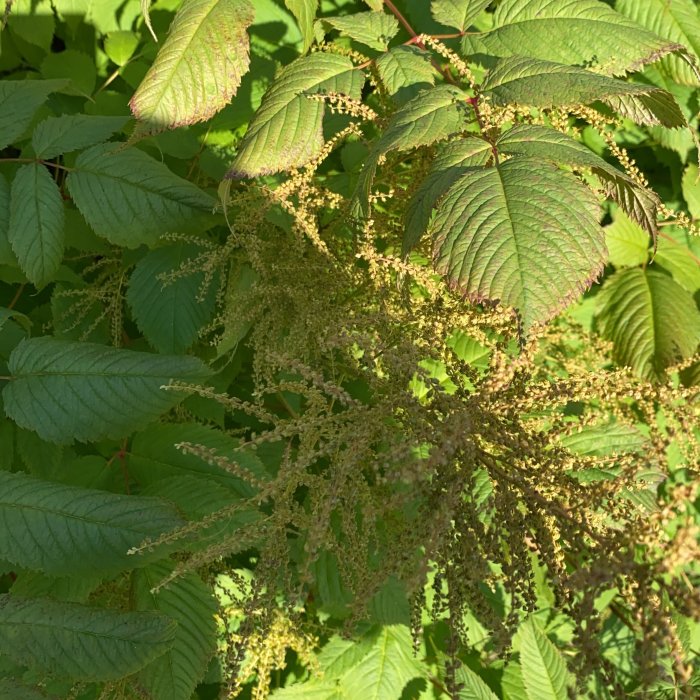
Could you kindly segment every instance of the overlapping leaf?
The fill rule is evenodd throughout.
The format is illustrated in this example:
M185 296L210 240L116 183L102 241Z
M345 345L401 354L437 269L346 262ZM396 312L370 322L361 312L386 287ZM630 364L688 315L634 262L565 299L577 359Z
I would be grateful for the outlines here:
M176 276L169 281L162 279L161 275L172 275L177 272L182 264L195 257L202 250L191 244L181 243L152 250L135 267L130 280L127 299L139 327L153 347L162 353L180 354L192 345L197 338L199 331L210 318L214 310L216 299L216 287L211 284L203 290L204 273L200 272Z
M170 231L181 231L191 225L205 212L211 212L215 202L211 197L191 183L175 175L164 165L137 149L120 149L117 144L101 144L93 147L81 153L67 179L67 185L75 203L97 234L115 244L130 247L155 243L159 236Z
M688 125L680 108L671 94L658 87L627 82L577 67L519 56L500 59L487 75L482 84L482 90L491 96L496 104L520 104L539 107L547 107L559 105L584 104L599 100L606 103L621 114L642 124L656 124L672 128Z
M36 163L23 165L16 174L12 185L10 203L10 219L8 237L21 268L33 284L40 288L52 280L62 261L64 246L64 208L60 191L54 179L43 165Z
M599 316L603 333L613 344L613 355L616 362L629 366L638 374L647 378L661 377L668 366L692 355L700 342L700 312L691 294L664 272L650 269L630 268L618 271L606 281L600 296Z
M285 4L295 17L299 25L303 39L303 51L306 52L314 41L314 22L318 8L318 0L285 0Z
M167 39L130 102L133 114L146 123L147 128L157 130L190 124L208 119L225 106L235 94L249 66L249 40L246 30L255 17L251 0L185 0L173 20Z
M393 95L411 88L415 91L420 87L424 88L434 84L435 80L435 71L430 61L430 54L415 47L415 46L401 46L395 47L384 53L376 60L375 65L384 85L389 93Z
M697 6L692 0L649 0L642 2L635 0L617 0L615 7L618 11L659 36L686 47L690 51L691 60L700 61L700 19ZM696 68L687 60L678 56L666 56L660 61L660 66L671 78L675 82L696 87L700 85L700 78Z
M34 667L43 673L50 672L59 676L88 681L117 679L135 672L166 651L174 641L177 623L163 615L153 612L125 612L45 599L27 599L15 598L5 594L0 597L0 652L19 663Z
M153 560L151 555L128 556L128 550L139 545L147 538L155 539L161 534L185 524L172 506L159 499L134 496L126 496L39 480L25 474L0 471L0 521L4 533L0 541L0 556L23 568L42 571L55 576L88 574L96 572L113 573Z
M490 31L464 36L462 46L467 54L486 54L499 57L519 55L573 65L594 64L608 74L619 75L636 70L668 53L684 49L676 42L665 39L645 29L599 0L512 0L499 3L493 17L493 27Z
M60 443L122 437L155 419L181 401L185 394L181 391L167 391L161 387L174 380L197 382L207 377L210 371L198 358L164 356L111 348L94 344L65 341L47 337L23 340L12 352L8 365L13 379L5 387L2 394L6 413L21 426L35 431L45 440Z
M569 676L565 661L557 649L531 618L519 628L520 642L520 662L523 681L529 700L567 700L569 696L567 690L569 683Z
M128 117L116 116L64 115L57 117L50 117L40 122L34 130L32 136L32 145L38 158L50 159L62 154L87 147L106 140L115 132L122 128L127 121Z
M380 11L378 12L361 12L346 16L332 17L323 17L322 22L328 25L358 42L379 51L387 51L388 43L397 33L399 28L398 20L392 15Z
M587 287L602 270L606 257L603 231L598 224L598 206L594 195L574 177L543 161L530 158L513 158L494 168L471 168L457 180L441 201L430 227L434 242L434 260L437 270L446 275L448 282L472 298L495 300L518 310L525 332L535 323L546 321Z
M448 26L464 31L469 27L479 14L491 4L491 0L432 0L431 5L431 14L436 21Z
M195 573L187 573L154 594L150 591L174 569L168 562L148 566L133 573L133 593L136 609L144 611L152 610L160 612L177 623L177 628L172 645L165 653L152 661L139 672L139 681L154 700L189 700L197 684L204 676L210 659L216 650L217 632L215 617L217 606L210 590Z
M63 80L26 80L22 81L2 80L0 84L0 149L4 148L18 139L27 129L34 114L50 93L60 90L66 86L69 81Z
M318 155L324 143L323 126L324 104L308 96L324 93L340 93L358 99L364 80L362 73L354 67L350 59L339 55L319 52L298 59L284 68L265 95L259 109L251 121L247 132L241 143L236 157L227 176L231 178L250 178L302 166Z

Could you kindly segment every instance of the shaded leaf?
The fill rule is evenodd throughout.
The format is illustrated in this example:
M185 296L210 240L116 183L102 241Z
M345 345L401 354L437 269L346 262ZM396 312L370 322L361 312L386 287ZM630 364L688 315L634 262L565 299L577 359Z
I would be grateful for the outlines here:
M525 332L536 322L546 321L582 292L601 272L606 256L603 232L598 223L598 206L594 195L574 177L545 162L529 158L513 158L493 168L472 168L460 177L440 202L430 228L434 241L434 261L438 272L446 275L449 282L472 298L494 300L518 310Z
M325 108L321 101L313 100L308 96L323 93L340 93L358 99L365 77L354 66L349 58L333 54L319 52L300 58L284 67L263 98L262 103L252 120L238 150L238 154L227 174L228 178L250 178L286 170L304 165L320 153L324 141L322 125Z
M496 700L498 698L480 676L466 665L462 664L455 672L455 680L461 687L457 694L458 700Z
M249 69L249 40L246 30L255 17L251 0L185 0L171 24L168 37L130 102L134 116L147 123L147 128L157 130L181 126L207 120L226 105L237 91L243 76Z
M118 116L98 116L82 115L65 115L57 117L50 117L40 122L34 130L32 136L32 144L37 157L44 159L50 159L62 154L87 147L109 139L112 134L121 129L128 120L128 117Z
M63 259L64 245L64 209L62 197L58 186L46 167L38 163L23 165L16 174L12 184L10 204L10 221L8 237L21 268L31 282L38 287L42 287L53 279Z
M465 36L462 41L463 51L469 55L481 53L499 57L521 55L565 64L580 65L593 63L606 74L619 75L640 69L645 63L653 62L665 54L684 49L676 42L665 39L645 29L598 0L566 0L562 2L547 0L514 0L499 3L493 16L493 28L487 32Z
M4 388L2 393L6 413L21 426L36 431L44 440L65 444L75 439L83 442L124 436L158 417L183 399L185 392L162 389L173 379L195 382L206 378L211 371L198 359L193 357L171 357L111 348L94 344L58 340L47 336L22 341L10 355L9 366L13 379Z
M152 661L139 672L139 681L154 700L189 700L195 688L204 676L210 659L216 651L217 629L215 619L217 604L209 587L194 573L186 573L155 593L150 592L158 583L173 571L174 566L168 562L161 562L133 572L133 597L136 609L142 611L155 610L178 623L172 645L164 654Z
M620 364L630 366L638 375L649 378L662 376L666 368L678 361L689 357L695 352L700 341L700 313L691 294L669 276L660 271L636 268L619 270L607 280L600 295L599 318L604 336L613 342L613 358Z
M574 453L584 455L604 456L623 453L638 452L644 447L646 440L636 427L614 422L612 423L584 427L575 433L560 437L561 444Z
M164 165L137 149L122 149L116 144L101 144L93 147L81 153L67 179L67 185L76 205L97 234L118 245L133 247L143 244L152 244L164 233L175 230L180 231L204 212L211 212L215 203L214 199L191 183L175 175Z
M0 149L4 148L22 136L28 127L35 112L44 102L50 93L63 89L67 84L67 80L27 80L21 81L1 80L0 85Z
M135 556L126 554L129 549L184 524L173 507L160 499L116 494L40 480L22 473L0 472L0 517L5 535L0 540L0 556L23 568L42 571L55 576L101 573L113 573L140 565L153 558L150 554Z
M3 594L0 598L0 651L19 663L35 666L42 671L78 680L108 680L117 679L135 672L168 649L172 643L176 632L176 623L163 615L151 612L124 612L44 599L17 599Z

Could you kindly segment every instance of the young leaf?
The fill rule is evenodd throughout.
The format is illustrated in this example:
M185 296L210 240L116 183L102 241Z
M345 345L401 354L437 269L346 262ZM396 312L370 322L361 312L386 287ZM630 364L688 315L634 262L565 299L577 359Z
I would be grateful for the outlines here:
M465 31L479 15L479 14L491 4L491 0L432 0L431 5L431 14L436 21L447 26L454 27L461 31Z
M67 179L67 185L76 205L97 234L117 245L133 248L145 243L150 245L156 242L159 236L169 231L183 229L204 212L212 212L215 202L210 196L189 182L175 175L164 165L137 149L120 149L119 144L101 144L93 147L81 153Z
M658 124L671 128L687 125L684 115L670 93L658 87L631 83L591 72L582 68L518 56L500 59L486 76L482 84L482 91L491 95L495 103L503 105L514 103L538 107L545 107L602 101L623 115L642 124Z
M265 95L260 107L250 123L227 177L232 178L250 178L286 170L306 164L320 152L324 142L322 125L324 112L324 104L308 97L320 93L342 93L355 99L359 98L364 79L361 71L355 69L350 59L339 55L319 52L298 59L284 68Z
M423 675L423 670L413 655L411 637L407 627L400 625L393 625L382 628L369 654L363 658L361 663L349 669L340 679L340 687L349 698L361 698L365 700L399 700L403 689L410 680Z
M152 612L125 612L45 599L28 599L14 598L6 594L0 597L0 651L19 663L37 667L38 670L77 680L98 681L117 679L135 672L166 651L172 645L176 632L176 622L163 615Z
M146 128L154 131L181 126L207 120L224 107L235 94L249 66L249 40L246 30L255 17L251 0L185 0L172 22L167 39L130 102L134 116L146 123Z
M23 165L16 174L12 184L10 204L10 220L8 238L21 267L29 280L37 287L42 287L53 279L62 261L64 249L64 207L60 191L55 181L45 166L38 163Z
M529 700L567 700L568 696L567 690L569 675L563 658L557 649L530 617L519 629L521 643L520 648L520 661L523 681Z
M389 94L406 93L412 98L420 87L425 88L435 84L435 71L430 61L430 54L414 46L405 46L401 45L391 49L376 59L375 65L382 81Z
M216 651L217 633L215 618L217 607L211 591L195 573L187 573L154 594L150 591L174 569L168 561L143 568L133 573L133 597L136 609L141 611L156 610L177 623L177 630L171 647L139 672L139 681L154 700L189 700L196 686L204 676L210 659Z
M128 120L128 117L118 116L64 115L59 117L50 117L40 122L34 130L32 136L32 145L37 157L43 159L50 159L62 154L87 147L106 140L115 132L121 129Z
M210 283L202 298L199 298L205 273L197 272L177 277L169 281L161 279L161 275L173 274L186 262L202 250L193 244L178 243L151 251L137 264L131 276L127 295L127 299L137 324L151 345L162 354L181 354L194 343L200 330L212 315L216 301L216 286Z
M493 17L493 29L484 33L466 35L462 41L463 50L467 55L482 54L499 57L524 56L571 65L581 65L593 63L603 72L614 75L621 75L636 70L670 52L684 50L678 43L664 39L645 29L598 0L578 0L566 2L553 2L549 0L515 0L499 3Z
M399 25L395 17L384 12L362 12L340 17L323 17L322 22L330 26L354 40L378 51L386 51L388 47L388 42L398 33Z
M58 443L68 443L75 439L84 442L124 436L155 419L182 400L185 392L162 389L173 379L195 382L207 377L211 372L198 358L163 356L106 347L94 344L58 340L50 337L23 340L10 354L9 369L14 378L4 387L2 395L6 413L21 426L36 431L43 439Z
M700 22L697 6L692 0L649 0L645 3L634 0L618 0L615 4L616 10L658 35L666 39L682 45L690 51L691 59L700 63ZM677 83L696 87L700 86L700 77L696 68L681 57L667 56L660 61L660 67Z
M93 572L113 573L140 565L154 558L149 554L135 556L126 554L129 549L139 545L148 538L153 539L184 524L172 506L161 499L122 495L39 480L22 473L0 472L0 519L5 533L0 540L0 556L23 568L42 571L54 576L89 574Z
M603 333L613 344L613 357L617 363L629 366L638 374L646 378L662 377L666 368L678 361L690 357L696 350L700 341L700 312L691 294L664 272L655 270L631 268L618 271L607 280L600 295L599 317Z
M584 290L600 274L606 258L603 232L598 223L598 204L593 194L574 177L545 162L530 158L513 158L493 168L472 168L460 177L441 201L430 227L434 242L434 262L438 271L447 276L449 282L472 298L495 300L518 310L525 331L538 322L546 321Z
M27 80L21 81L1 80L0 85L0 149L5 148L22 136L28 127L35 112L44 102L50 93L63 89L67 84L68 80Z
M303 37L303 53L306 53L314 40L314 22L318 8L318 0L285 0L285 5L292 13L296 19Z

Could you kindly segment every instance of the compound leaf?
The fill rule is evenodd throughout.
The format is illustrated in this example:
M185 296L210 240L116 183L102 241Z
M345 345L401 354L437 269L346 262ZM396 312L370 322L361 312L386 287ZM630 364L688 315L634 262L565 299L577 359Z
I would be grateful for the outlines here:
M457 180L440 202L430 228L434 243L433 253L436 269L447 276L449 283L465 292L470 298L495 300L518 310L525 332L536 322L545 322L588 286L602 270L606 256L603 231L598 224L598 206L594 195L574 177L543 161L530 158L514 158L492 168L471 168Z
M340 687L348 697L369 700L388 700L394 698L398 700L405 685L412 679L424 674L413 654L411 637L408 628L402 625L391 625L382 628L370 652L363 658L362 662L349 669L340 679Z
M77 680L98 681L117 679L135 672L166 651L172 643L176 633L176 622L163 615L152 612L125 612L45 599L27 599L15 598L5 594L0 597L0 651L19 663L37 667L41 671Z
M199 359L192 357L162 356L86 343L66 341L47 337L24 339L10 354L9 368L13 377L2 392L6 413L21 426L36 431L45 441L67 443L75 439L84 442L124 436L155 419L182 400L186 392L162 389L173 379L194 382L206 378L211 372Z
M215 617L217 606L211 591L195 573L186 573L155 593L150 592L162 580L173 571L174 566L166 561L135 571L133 575L133 593L136 609L144 611L155 610L177 622L177 630L171 647L162 655L152 661L139 672L139 680L154 700L189 700L196 686L203 679L210 659L216 650L217 636Z
M593 63L601 71L615 76L640 69L644 64L654 61L671 52L684 50L683 46L650 32L598 0L567 0L555 2L551 0L514 0L500 3L493 15L493 27L490 31L465 36L462 41L463 50L467 55L482 54L499 57L519 55L571 65L585 65Z
M378 51L386 51L388 47L388 42L397 34L399 27L398 21L394 16L381 12L362 12L340 17L323 17L322 22L330 26L354 40Z
M146 123L148 129L159 130L191 124L208 119L225 106L235 94L249 66L249 41L246 29L254 20L254 10L250 0L185 0L172 22L167 39L130 102L133 115Z
M620 364L629 366L639 375L646 378L662 377L666 368L680 360L688 358L695 352L700 341L700 313L691 294L668 275L661 271L637 268L631 268L618 271L606 281L600 296L599 318L604 336L613 342L613 358Z
M32 144L37 157L44 159L50 159L62 154L87 147L109 139L112 134L121 129L128 120L126 116L107 116L81 115L64 115L57 117L50 117L40 122L34 130L32 136Z
M212 315L216 301L216 287L210 283L200 299L205 274L200 271L177 275L169 280L163 280L160 276L176 273L182 264L195 257L202 249L192 244L179 243L151 251L137 264L131 276L127 295L127 299L137 324L151 345L162 354L181 354L194 343L200 330Z
M32 163L20 167L12 183L10 202L10 220L8 237L21 268L31 282L40 288L52 280L62 261L64 248L64 206L58 186L46 167L38 163Z
M21 81L1 80L0 85L0 149L4 148L22 136L28 127L35 112L44 102L50 93L63 89L68 84L68 80L27 80ZM31 22L35 22L35 18L27 19Z
M4 472L0 473L0 519L5 534L0 539L0 556L23 568L42 571L57 576L88 574L95 572L113 573L145 563L149 555L129 556L128 550L139 545L147 538L153 539L184 524L172 506L160 499L116 494L40 480L22 473Z
M597 100L603 101L624 116L643 124L655 124L673 128L687 125L686 119L671 93L657 87L631 83L602 75L577 67L520 56L513 56L499 60L486 76L481 89L491 95L495 103L504 105L514 103L538 107L548 107L557 105L584 104Z
M355 99L359 98L364 81L363 73L356 69L349 58L334 54L318 52L298 59L285 67L264 96L260 107L251 121L227 177L232 178L251 178L302 166L318 155L324 143L323 128L324 103L310 97L322 93L340 93Z
M431 5L431 14L436 21L447 26L454 27L464 32L479 15L479 14L491 4L491 0L432 0Z
M569 676L565 662L560 653L552 643L530 617L519 629L520 639L520 661L523 681L529 700L567 700L568 696L567 689Z
M190 182L175 175L164 165L137 149L124 149L118 144L100 144L81 153L67 179L67 185L75 203L96 233L114 244L132 248L142 244L152 245L164 233L175 230L180 231L203 213L212 211L215 200Z

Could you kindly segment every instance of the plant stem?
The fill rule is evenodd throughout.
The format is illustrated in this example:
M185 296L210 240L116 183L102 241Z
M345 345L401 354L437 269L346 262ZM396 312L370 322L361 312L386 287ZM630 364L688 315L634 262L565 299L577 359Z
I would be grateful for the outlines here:
M73 169L59 164L52 161L48 161L40 159L34 158L0 158L0 162L30 163L40 163L45 166L67 171L69 172L73 170Z
M415 40L418 36L416 32L398 9L391 0L383 0L388 9L394 14L397 19L403 26L406 30Z
M7 308L11 311L20 298L25 288L26 283L22 283L11 301Z

